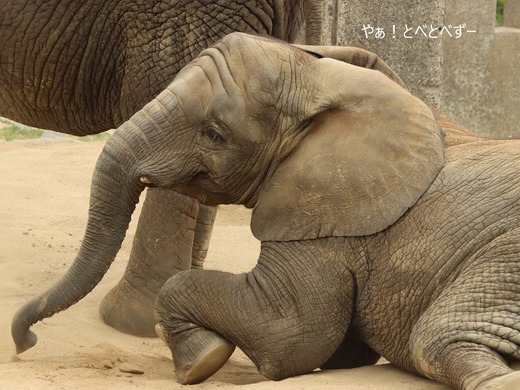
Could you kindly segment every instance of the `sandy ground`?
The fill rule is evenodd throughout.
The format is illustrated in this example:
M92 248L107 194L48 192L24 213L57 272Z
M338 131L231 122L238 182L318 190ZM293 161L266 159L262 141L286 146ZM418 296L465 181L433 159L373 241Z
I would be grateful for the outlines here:
M157 338L140 338L120 333L105 325L98 316L98 303L122 275L128 257L137 218L133 222L122 249L107 275L91 294L70 309L34 325L33 330L39 335L39 342L34 348L17 357L10 333L11 318L18 307L29 298L56 281L74 258L82 237L87 215L90 178L97 157L104 144L100 142L83 142L62 139L28 141L0 142L0 384L0 389L177 389L184 387L176 383L168 349ZM272 383L262 377L244 354L237 350L224 368L206 382L191 388L209 389L238 387L264 389L369 389L423 390L447 388L402 372L388 363L359 369L319 372ZM205 267L224 270L247 271L254 265L260 246L249 231L249 214L245 209L229 205L220 210Z

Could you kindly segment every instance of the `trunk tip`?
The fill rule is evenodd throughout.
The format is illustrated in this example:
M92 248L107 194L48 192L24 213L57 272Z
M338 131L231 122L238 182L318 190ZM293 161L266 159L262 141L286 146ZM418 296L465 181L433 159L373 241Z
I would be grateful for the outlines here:
M34 298L22 306L14 315L11 325L11 332L13 340L15 344L17 354L20 354L36 345L37 341L37 335L30 330L30 326L38 320L35 321L33 316L36 311L36 308L38 304L36 298Z
M13 332L13 339L15 343L16 351L17 355L22 353L36 345L37 341L37 337L35 333L28 329L21 332Z

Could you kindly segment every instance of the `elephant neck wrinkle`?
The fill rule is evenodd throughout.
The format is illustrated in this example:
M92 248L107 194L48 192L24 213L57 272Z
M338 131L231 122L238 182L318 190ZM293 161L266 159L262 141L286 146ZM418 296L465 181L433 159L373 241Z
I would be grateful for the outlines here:
M243 205L248 208L253 208L256 204L258 200L260 195L265 189L267 185L280 165L280 162L274 161L269 167L266 171L262 178L259 178L252 183L244 193L237 203Z
M241 197L234 203L243 205L247 208L253 208L257 202L259 195L262 191L265 182L265 178L259 180L259 182L255 180L252 184L248 186L248 187Z

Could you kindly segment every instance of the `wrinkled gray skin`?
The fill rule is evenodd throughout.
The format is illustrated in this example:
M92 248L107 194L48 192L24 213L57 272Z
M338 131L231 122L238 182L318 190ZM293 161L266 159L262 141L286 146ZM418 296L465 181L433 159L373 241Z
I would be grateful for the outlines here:
M293 41L303 18L303 0L272 0L255 2L235 1L199 1L195 7L192 0L132 1L7 0L0 8L0 115L30 125L76 135L95 134L118 126L155 97L172 81L177 72L205 48L230 32L239 31L271 35L282 40ZM155 323L153 306L158 290L174 271L201 267L206 254L216 209L204 205L192 198L174 192L155 189L148 191L136 234L127 270L119 283L101 303L100 313L104 321L119 330L138 335L153 336ZM82 251L78 260L86 263L85 268L71 281L77 289L75 294L69 285L53 305L65 308L78 300L97 284L106 270L105 266L96 268L87 264L103 260L108 265L115 253L111 235L100 231L86 252ZM311 0L307 6L315 6Z
M267 377L276 380L322 368L352 367L374 363L380 355L401 367L459 389L513 389L520 386L520 377L509 368L504 359L519 359L520 326L518 240L520 216L519 141L482 140L434 114L426 105L410 94L377 58L349 49L295 47L283 43L236 33L201 53L162 93L117 130L98 160L93 181L89 222L85 240L109 230L116 251L120 245L137 198L146 185L184 193L208 205L235 203L253 207L252 231L262 243L258 264L248 273L237 275L202 269L178 272L162 288L156 303L157 331L171 350L178 379L181 383L197 383L210 376L221 367L238 345ZM23 347L35 339L29 328L35 318L28 319L14 334L16 344ZM128 203L117 210L107 206L98 194L108 188ZM32 301L33 308L43 308L55 292L51 290ZM329 54L348 62L370 64L388 75L325 57ZM77 259L57 289L82 268ZM113 177L107 182L106 172L118 173Z
M277 380L322 368L351 367L374 363L380 355L400 367L461 390L520 389L520 374L511 370L506 362L520 359L520 140L488 140L472 135L439 116L383 74L326 58L318 59L284 44L233 34L189 64L154 104L148 105L136 136L143 143L159 133L162 143L152 142L148 155L132 155L133 175L167 188L177 188L207 202L234 202L253 207L252 231L262 242L258 263L250 272L238 275L208 270L182 271L171 278L161 290L156 305L158 332L171 350L179 382L196 383L212 375L226 361L236 345L245 352L266 377ZM171 134L183 133L186 148L169 147ZM197 78L196 97L186 88Z

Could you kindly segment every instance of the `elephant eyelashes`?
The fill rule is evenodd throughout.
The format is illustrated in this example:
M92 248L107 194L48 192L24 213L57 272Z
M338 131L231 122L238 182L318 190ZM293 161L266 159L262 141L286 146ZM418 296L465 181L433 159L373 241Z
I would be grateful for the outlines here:
M223 144L225 141L224 137L213 127L207 127L206 129L205 127L203 134L211 143L216 145Z

